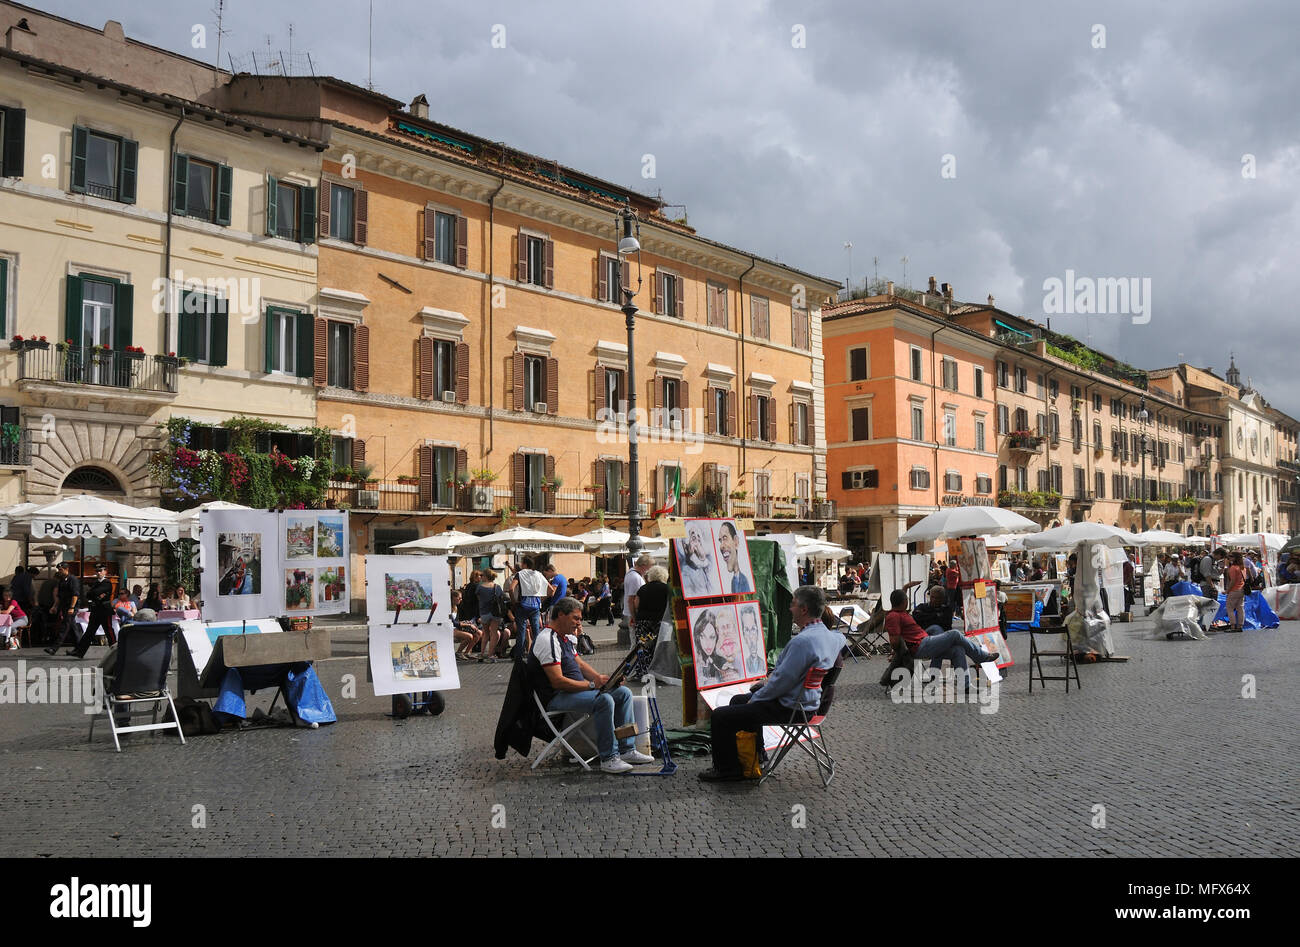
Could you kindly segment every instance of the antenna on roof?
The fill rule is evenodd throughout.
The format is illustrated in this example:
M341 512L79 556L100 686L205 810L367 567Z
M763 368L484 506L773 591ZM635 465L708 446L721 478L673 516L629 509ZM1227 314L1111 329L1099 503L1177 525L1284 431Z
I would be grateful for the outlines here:
M368 42L368 79L367 86L368 90L373 92L373 80L372 67L373 59L372 55L373 43L373 0L370 0L369 7Z
M213 11L216 19L216 29L217 41L214 73L220 71L220 57L223 37L228 31L224 30L223 25L225 0L217 0L217 8ZM216 77L214 74L214 81Z

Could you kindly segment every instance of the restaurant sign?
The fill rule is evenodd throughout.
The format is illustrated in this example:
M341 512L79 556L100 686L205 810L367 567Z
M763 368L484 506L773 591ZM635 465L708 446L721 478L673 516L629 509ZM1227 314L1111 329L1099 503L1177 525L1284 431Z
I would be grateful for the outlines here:
M985 496L968 496L957 494L945 494L942 498L942 505L947 506L987 506L991 507L995 505L994 498Z

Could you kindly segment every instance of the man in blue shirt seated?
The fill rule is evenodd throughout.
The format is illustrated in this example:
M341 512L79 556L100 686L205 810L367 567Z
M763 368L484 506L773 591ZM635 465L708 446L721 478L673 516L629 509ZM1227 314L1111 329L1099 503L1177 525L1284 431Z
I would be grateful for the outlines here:
M547 711L568 711L591 714L596 730L601 772L618 774L630 771L634 765L654 762L654 757L636 752L633 737L623 738L616 747L615 729L633 722L631 690L623 685L607 693L599 691L609 677L597 672L577 655L568 636L581 632L582 614L581 604L573 597L564 597L555 604L551 623L536 636L531 653L540 666L542 674L534 676L534 686Z
M800 630L784 649L766 681L756 685L751 694L734 696L730 705L714 710L711 721L713 767L699 774L699 779L710 782L744 780L737 750L736 736L738 732L756 732L762 748L762 726L787 723L797 703L811 716L818 710L823 694L821 687L811 690L803 688L804 681L811 668L831 670L847 641L843 635L827 628L820 619L826 607L824 591L814 586L802 586L795 591L790 611L794 622Z

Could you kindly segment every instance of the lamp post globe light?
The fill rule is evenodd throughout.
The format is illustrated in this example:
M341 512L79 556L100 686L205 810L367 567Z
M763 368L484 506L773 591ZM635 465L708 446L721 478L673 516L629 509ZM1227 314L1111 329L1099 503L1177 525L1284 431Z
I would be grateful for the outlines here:
M641 245L639 239L639 220L630 207L623 207L616 219L616 235L621 234L617 247L619 264L615 267L622 312L625 316L627 339L627 413L629 458L628 471L629 499L627 548L630 559L633 564L644 546L640 537L641 525L641 514L639 506L639 480L638 429L636 413L637 393L635 370L634 330L637 308L633 300L641 285ZM636 289L623 285L624 260L634 255L637 259L637 272Z
M1140 514L1140 530L1145 533L1147 526L1146 515L1147 499L1146 466L1147 442L1146 426L1149 416L1143 395L1141 399L1137 418L1142 426L1141 441L1141 451L1142 465L1140 497L1141 501Z

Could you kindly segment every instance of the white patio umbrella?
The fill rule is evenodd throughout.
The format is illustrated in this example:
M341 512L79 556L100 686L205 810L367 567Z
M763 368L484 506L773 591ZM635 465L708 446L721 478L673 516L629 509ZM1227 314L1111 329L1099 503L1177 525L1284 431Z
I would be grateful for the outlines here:
M252 508L240 504L217 500L184 510L177 514L178 523L183 530L188 530L193 538L198 538L200 529L200 521L201 513L205 512L231 510L247 510Z
M574 541L581 542L586 552L598 555L616 555L625 550L629 537L628 533L606 527L602 527L571 537Z
M1012 511L1000 507L984 506L963 506L943 509L928 515L900 536L898 542L904 544L970 536L1029 533L1039 530L1039 525L1031 520Z
M1258 549L1262 537L1268 549L1278 553L1287 543L1289 537L1278 533L1265 532L1263 533L1227 533L1218 537L1220 544L1239 547Z
M1084 521L1068 524L1023 537L1021 541L1025 550L1057 550L1073 548L1080 543L1099 544L1118 547L1123 546L1141 545L1136 537L1128 531L1101 523Z
M457 548L458 555L471 557L504 553L584 552L583 544L570 537L521 526L514 526L464 544Z
M395 545L392 549L394 553L413 555L460 555L458 548L479 538L472 534L452 529L419 539Z
M1169 530L1152 529L1134 534L1139 545L1184 545L1188 543L1190 538Z
M154 512L87 494L67 496L29 511L25 515L32 537L38 539L82 539L112 536L139 541L178 541L179 528L175 515L161 510Z
M825 540L817 540L799 535L795 535L795 553L797 558L840 560L851 557L851 552L847 549Z

